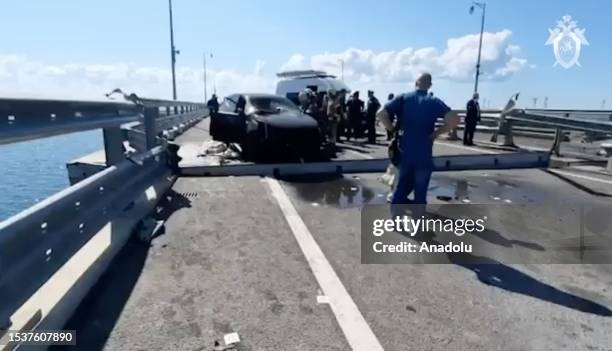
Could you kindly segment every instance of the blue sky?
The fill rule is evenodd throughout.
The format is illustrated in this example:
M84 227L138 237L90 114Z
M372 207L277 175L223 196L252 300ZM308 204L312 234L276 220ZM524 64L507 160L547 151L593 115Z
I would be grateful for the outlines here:
M345 79L350 86L360 90L374 88L380 95L407 90L413 85L413 75L420 69L430 69L434 75L434 93L459 108L472 92L473 84L468 67L473 67L476 58L469 49L475 43L466 36L479 32L479 12L468 15L469 1L409 1L405 0L359 1L317 1L299 2L268 0L252 1L174 0L175 39L178 50L179 98L194 100L203 99L202 66L202 51L214 52L214 56L209 62L209 75L222 95L240 90L273 90L276 72L282 67L313 66L339 72L338 57L345 58ZM170 98L169 66L168 4L166 0L46 1L21 0L2 3L0 18L2 41L0 45L0 93L5 96L36 96L94 98L116 87L155 97ZM612 107L612 74L608 65L612 60L611 29L605 15L612 13L612 1L510 1L492 0L487 2L486 30L492 37L485 36L485 46L490 45L491 59L484 63L485 74L497 77L482 80L479 91L492 107L502 105L511 93L520 92L523 105L532 106L532 97L539 97L539 106L547 95L550 107L599 108L603 99ZM590 46L584 46L580 60L582 67L563 68L553 66L555 60L551 46L545 46L549 30L565 14L571 15L585 31ZM457 57L446 48L451 37L459 40ZM292 57L302 59L297 66L286 65Z

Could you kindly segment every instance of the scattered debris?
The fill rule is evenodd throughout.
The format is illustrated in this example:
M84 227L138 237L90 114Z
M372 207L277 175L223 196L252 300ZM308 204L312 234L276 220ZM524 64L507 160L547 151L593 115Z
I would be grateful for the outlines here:
M236 350L236 345L233 344L229 345L220 345L222 344L218 341L215 341L213 351L232 351Z
M240 338L238 334L239 333L234 332L233 333L229 333L224 335L224 340L227 345L234 344L240 342Z
M205 158L208 164L213 164L220 165L226 163L231 160L237 160L240 158L241 150L239 145L233 143L229 144L217 141L213 141L209 140L209 141L204 142L200 148L197 156L201 158Z
M329 304L330 302L330 300L328 296L324 295L318 295L317 298L317 303L320 304Z
M469 203L472 201L470 199L466 198L465 198L461 200L463 203Z
M507 203L511 203L513 202L509 199L504 199L504 202Z
M209 140L209 141L204 142L202 146L203 154L210 155L217 155L222 153L227 150L228 146L227 144L222 142L218 141Z
M314 202L310 204L313 205L311 206L317 207L320 205L318 204L320 203Z
M497 196L493 196L492 199L496 201L499 201L501 198Z
M452 200L452 197L451 196L439 195L437 197L438 200L445 201L447 202Z

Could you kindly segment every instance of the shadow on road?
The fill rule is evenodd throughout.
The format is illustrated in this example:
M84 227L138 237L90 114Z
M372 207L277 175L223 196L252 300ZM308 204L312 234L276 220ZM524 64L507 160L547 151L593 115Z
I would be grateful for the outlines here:
M64 350L83 350L90 351L103 350L112 331L115 327L128 300L143 270L151 244L138 241L133 235L113 260L106 271L92 288L89 293L77 308L70 319L63 328L67 330L76 330L77 336L77 346L56 346L48 349L53 351ZM181 209L191 207L191 201L183 195L170 190L158 205L162 210L151 215L157 220L166 220L173 214ZM158 236L163 234L163 229L159 232Z
M528 296L569 308L583 312L606 317L612 316L612 310L605 306L590 300L565 292L532 277L527 274L493 259L485 257L473 255L469 253L448 253L447 256L450 262L456 265L473 271L482 283L512 292ZM441 244L434 239L434 233L421 233L420 235L408 236L407 237L417 242L435 245Z

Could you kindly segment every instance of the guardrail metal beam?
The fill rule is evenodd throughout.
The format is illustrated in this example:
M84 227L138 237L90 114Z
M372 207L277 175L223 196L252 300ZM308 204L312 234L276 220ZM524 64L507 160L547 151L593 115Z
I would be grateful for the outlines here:
M513 110L508 113L506 118L511 120L527 122L534 124L545 125L553 127L560 127L564 129L568 129L581 131L598 132L612 134L612 122L608 122L580 119L563 117L543 114L536 114L526 110Z
M213 166L199 166L181 167L180 176L276 176L322 174L337 173L336 174L385 172L390 163L388 157L378 159L352 160L345 160L326 162L321 162L274 164L240 164ZM545 168L549 166L550 156L549 152L521 152L518 153L438 156L434 157L434 171L461 171L470 170L503 169Z
M143 107L154 109L166 109L168 116L173 117L169 112L173 109L176 116L179 111L194 111L206 109L205 104L148 99L138 99L139 104L131 103L84 101L21 99L0 99L0 144L5 144L94 129L105 128L114 128L126 123L143 120Z

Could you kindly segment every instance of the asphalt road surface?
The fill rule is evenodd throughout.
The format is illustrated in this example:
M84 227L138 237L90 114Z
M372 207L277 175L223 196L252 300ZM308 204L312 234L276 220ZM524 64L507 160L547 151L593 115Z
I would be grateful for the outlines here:
M77 330L78 350L213 350L215 340L223 344L223 335L234 332L241 337L236 350L524 350L612 350L612 265L572 264L497 263L481 265L453 264L396 264L376 265L360 264L360 211L364 204L385 204L389 189L377 179L380 174L354 174L340 178L276 179L256 177L182 178L177 181L166 205L165 231L148 246L136 242L127 245L66 327ZM612 205L612 177L588 175L563 169L558 176L538 169L522 170L445 172L433 174L428 200L434 204L447 197L451 203L473 202L486 204L531 203L553 206L560 203L583 202L605 207ZM338 157L356 159L386 156L386 146L346 143ZM455 142L440 141L435 148L436 155L500 152L491 148L465 147ZM512 238L506 233L485 240L500 247L521 243L539 244L525 231ZM192 150L207 137L205 120L178 140ZM548 226L546 217L536 226Z

